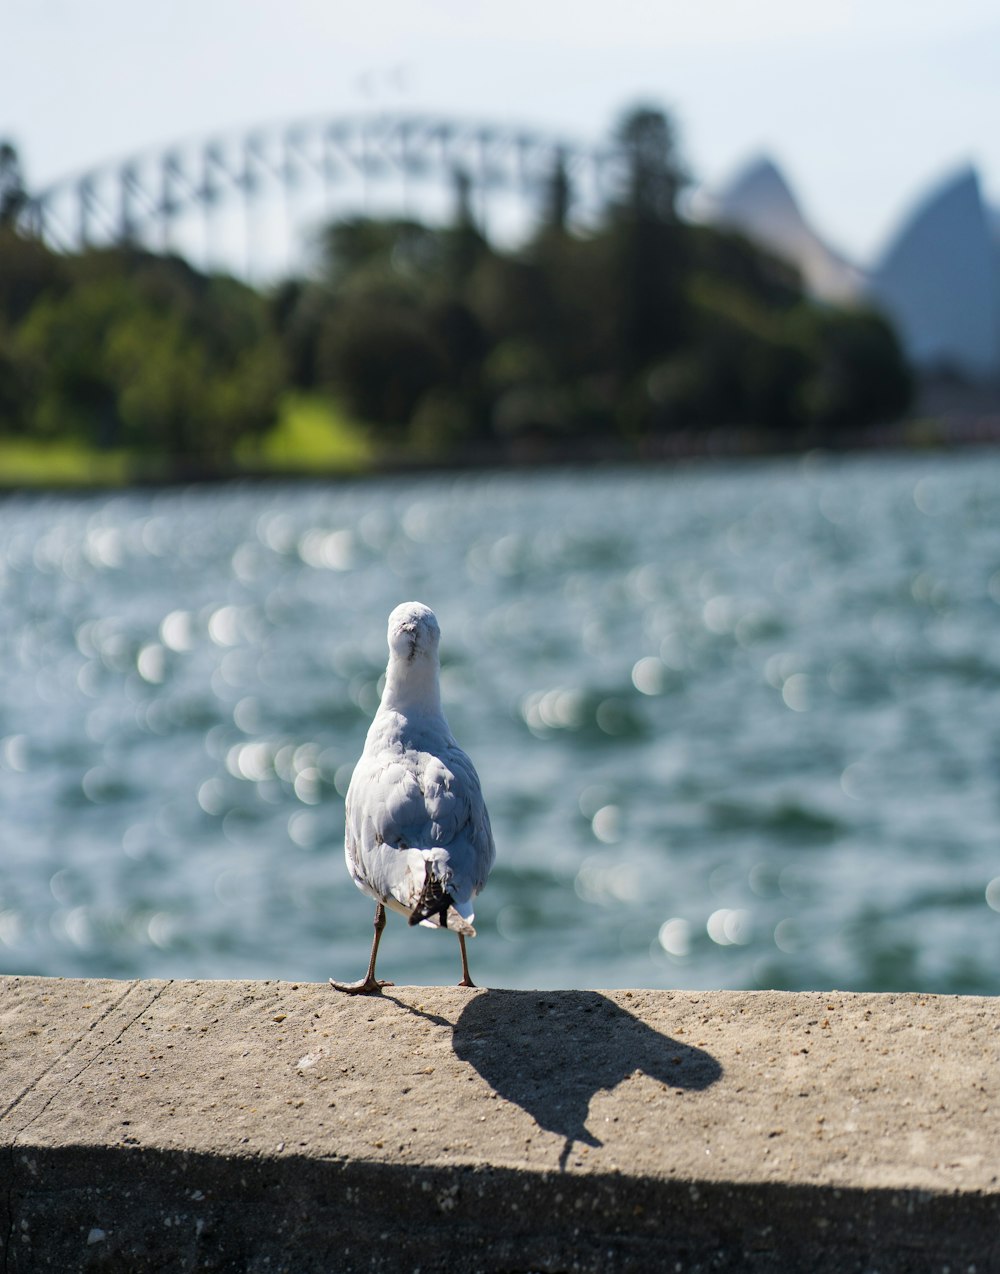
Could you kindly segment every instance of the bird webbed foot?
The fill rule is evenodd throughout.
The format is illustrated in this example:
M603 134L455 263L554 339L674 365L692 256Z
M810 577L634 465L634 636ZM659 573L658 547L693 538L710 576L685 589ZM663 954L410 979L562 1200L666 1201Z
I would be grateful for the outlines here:
M330 987L335 990L352 995L379 993L383 987L390 987L395 985L392 981L375 979L372 975L357 981L349 983L336 981L332 978L328 979Z

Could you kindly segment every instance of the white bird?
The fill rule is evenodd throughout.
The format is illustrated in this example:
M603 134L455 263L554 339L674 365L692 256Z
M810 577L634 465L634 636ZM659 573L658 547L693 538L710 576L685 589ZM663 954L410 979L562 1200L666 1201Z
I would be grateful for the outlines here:
M375 979L375 965L387 907L408 916L409 924L448 928L458 933L462 963L462 986L472 987L464 938L474 936L472 901L485 884L495 858L495 845L477 771L452 735L442 711L439 682L439 624L432 610L417 601L397 605L388 619L389 656L381 702L370 727L346 797L345 857L355 885L375 900L374 938L366 977L355 983L329 982L335 989L353 994L373 992L393 983Z

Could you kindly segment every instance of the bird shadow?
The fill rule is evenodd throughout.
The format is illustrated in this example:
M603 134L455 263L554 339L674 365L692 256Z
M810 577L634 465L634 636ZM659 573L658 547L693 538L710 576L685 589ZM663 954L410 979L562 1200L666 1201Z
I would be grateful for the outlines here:
M603 1144L586 1126L591 1100L597 1092L612 1089L638 1071L676 1090L703 1090L718 1081L724 1069L711 1054L656 1031L605 995L589 991L536 992L489 989L471 998L455 1023L392 998L400 1006L439 1025L451 1027L454 1055L474 1068L500 1097L522 1108L541 1128L565 1139L558 1166L564 1169L575 1142L595 1147Z

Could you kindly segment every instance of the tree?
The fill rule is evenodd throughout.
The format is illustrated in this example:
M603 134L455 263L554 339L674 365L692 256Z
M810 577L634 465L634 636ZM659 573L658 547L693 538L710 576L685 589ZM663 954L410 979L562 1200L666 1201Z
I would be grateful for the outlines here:
M896 419L911 406L914 392L913 376L894 330L882 315L870 310L817 310L813 313L812 336L817 351L816 370L802 391L813 428L819 440L833 439L844 429L855 431Z
M572 201L572 187L567 170L565 151L559 147L555 152L552 168L544 190L544 198L542 228L544 232L565 233Z
M208 279L178 260L130 250L87 253L68 262L68 286L40 297L14 334L15 357L29 391L25 412L27 425L39 436L79 436L100 447L127 445L152 453L226 463L237 438L263 430L273 422L284 375L280 346L269 325L263 298L232 279Z
M371 298L361 298L334 311L324 332L320 352L320 368L328 386L343 392L352 411L365 422L402 432L424 394L442 382L446 357L415 308L378 304Z
M13 226L0 226L0 327L8 324L12 329L22 321L41 297L48 293L61 293L69 284L68 272L66 260L52 252L39 240L22 235Z
M27 201L27 193L23 179L17 150L10 142L0 142L0 228L13 228Z
M677 216L677 197L686 179L678 158L673 126L662 111L639 106L625 115L614 134L625 166L623 197L611 207L610 228L618 263L618 283L615 304L617 336L617 370L623 382L680 345L690 327L685 285L691 259L688 234Z
M626 163L625 198L618 211L638 222L663 225L677 221L677 198L687 179L678 156L675 129L666 114L657 108L637 106L623 116L615 132L615 139Z

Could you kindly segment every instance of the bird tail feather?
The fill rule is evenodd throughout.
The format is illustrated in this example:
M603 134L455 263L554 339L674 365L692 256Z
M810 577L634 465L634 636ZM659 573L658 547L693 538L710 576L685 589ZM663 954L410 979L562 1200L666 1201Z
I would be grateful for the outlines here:
M448 890L446 882L435 870L436 864L432 859L424 858L425 874L423 884L409 916L409 925L423 924L433 927L446 927L466 937L475 936L475 930L469 920L461 914L454 898Z

